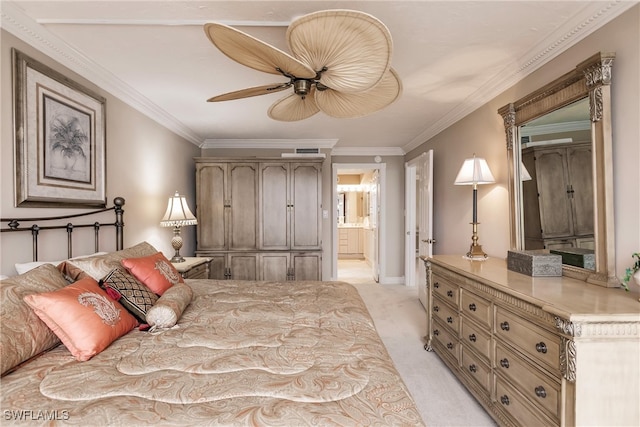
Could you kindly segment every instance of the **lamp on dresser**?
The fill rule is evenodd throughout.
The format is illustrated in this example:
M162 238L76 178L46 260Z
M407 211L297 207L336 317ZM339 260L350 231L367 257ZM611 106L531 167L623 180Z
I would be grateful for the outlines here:
M181 196L176 190L175 195L169 198L167 209L161 221L160 225L163 227L174 227L173 231L174 235L171 241L172 246L176 252L170 261L174 263L184 262L185 260L179 253L183 244L183 240L180 234L181 232L181 227L191 225L197 225L197 220L193 213L191 212L184 196Z
M465 256L470 259L477 259L482 260L487 258L487 254L482 250L482 246L478 244L478 235L477 231L478 227L477 214L477 185L482 184L490 184L496 182L485 159L477 157L474 154L473 158L465 160L454 182L455 185L473 185L473 208L472 235L472 243L469 251Z

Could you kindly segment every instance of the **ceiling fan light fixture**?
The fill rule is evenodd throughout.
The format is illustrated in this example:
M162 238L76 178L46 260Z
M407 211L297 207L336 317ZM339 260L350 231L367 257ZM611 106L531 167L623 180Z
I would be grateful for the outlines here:
M392 40L388 28L375 17L360 11L338 9L314 12L294 20L287 30L286 36L291 55L240 31L222 24L205 24L205 32L213 44L231 59L248 67L287 78L287 82L249 88L212 97L208 101L223 101L243 98L280 91L292 87L294 93L274 103L268 111L269 118L281 121L295 121L305 119L321 111L332 117L341 118L360 117L382 109L397 99L401 92L401 82L396 72L391 69Z

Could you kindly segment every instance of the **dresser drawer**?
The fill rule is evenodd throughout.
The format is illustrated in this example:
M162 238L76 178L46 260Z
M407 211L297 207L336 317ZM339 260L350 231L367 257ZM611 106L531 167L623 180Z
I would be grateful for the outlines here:
M538 370L506 348L499 344L496 345L495 360L495 372L507 377L528 400L541 407L555 420L560 420L561 402L561 386L559 381L555 381L551 378L539 372Z
M457 334L459 331L459 315L457 311L453 309L440 298L436 297L433 301L433 306L432 311L434 316L439 319L445 324L452 329Z
M432 324L432 335L436 345L441 347L445 350L447 354L454 358L456 366L458 365L459 355L459 348L460 346L457 337L450 333L450 331L445 327L437 321Z
M461 291L461 311L466 315L473 318L481 324L487 326L487 329L491 327L492 323L492 307L489 301L463 289Z
M496 376L496 404L499 406L512 417L522 426L556 426L560 424L553 421L547 417L539 410L529 404L525 398L521 395L511 386L499 376Z
M512 344L534 360L534 363L540 363L545 367L553 370L553 374L559 373L560 367L560 351L561 341L559 336L555 335L508 311L498 307L496 311L495 326L495 333L499 338Z
M460 338L462 343L475 349L480 354L486 358L486 360L491 360L491 338L489 333L463 316L460 321L461 323L461 327Z
M491 377L491 371L489 366L485 362L481 360L463 345L461 349L462 370L469 376L470 376L481 385L483 389L490 393Z
M452 283L438 275L434 273L433 278L433 290L435 294L441 296L445 300L452 304L457 309L459 306L459 286Z

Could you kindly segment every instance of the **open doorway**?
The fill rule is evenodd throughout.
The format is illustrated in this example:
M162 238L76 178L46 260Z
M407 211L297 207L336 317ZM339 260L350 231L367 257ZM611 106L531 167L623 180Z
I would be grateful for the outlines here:
M333 222L332 276L337 280L361 283L379 281L385 270L379 261L384 258L381 252L384 223L384 205L382 195L384 186L385 164L343 164L333 163Z

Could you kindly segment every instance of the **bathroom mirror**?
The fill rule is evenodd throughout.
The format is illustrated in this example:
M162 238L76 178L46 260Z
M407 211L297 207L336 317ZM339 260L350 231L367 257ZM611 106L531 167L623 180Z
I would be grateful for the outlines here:
M563 275L572 277L603 286L614 287L620 283L615 274L615 260L613 198L611 111L611 72L615 54L600 52L579 64L571 71L536 91L499 109L499 114L503 117L506 132L510 206L510 247L517 250L542 248L560 250L568 248L568 252L578 252L591 253L591 264L579 266L563 263ZM593 212L585 211L587 204L583 204L578 211L592 220L580 222L592 227L593 234L583 230L565 239L556 239L542 233L536 248L529 236L525 237L525 209L530 209L529 202L525 208L523 185L530 185L529 179L544 179L536 176L536 172L542 174L545 168L532 164L529 158L532 150L527 128L536 120L540 122L553 115L561 114L579 106L582 99L588 104L590 142L579 136L581 161L585 161L585 156L589 155L591 162L591 173L577 177L574 185L591 186L593 196L590 201ZM568 148L560 145L569 138L559 137L555 147L547 147L559 150ZM568 195L574 194L565 182L557 182ZM557 166L546 168L558 173L557 169L562 161L558 159ZM523 160L530 165L525 166Z

